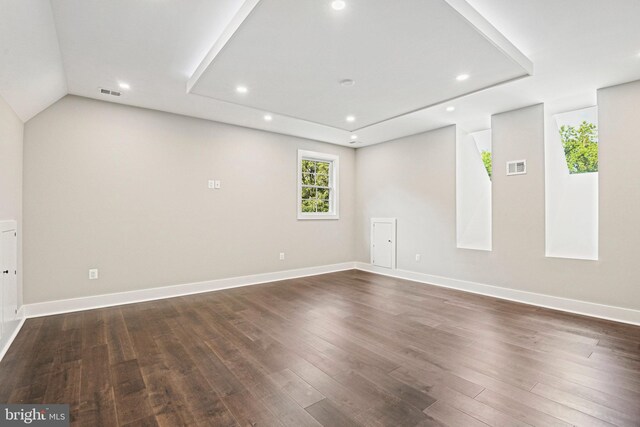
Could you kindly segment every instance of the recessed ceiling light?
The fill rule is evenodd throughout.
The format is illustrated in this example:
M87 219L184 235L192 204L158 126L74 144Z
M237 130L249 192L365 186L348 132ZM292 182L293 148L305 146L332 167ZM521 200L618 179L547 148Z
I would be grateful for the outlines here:
M129 84L124 82L120 82L119 85L120 88L126 90L130 89L130 85Z
M451 112L455 111L455 107L454 106L450 106L446 108L446 110L447 112Z
M248 92L248 88L245 86L237 86L236 88L236 92L243 94L247 93Z
M355 120L355 116L351 115L349 115L346 117L346 121L349 122L354 122Z
M267 121L267 122L272 121L273 117L271 115L267 114L265 115L264 116L264 120Z
M350 136L351 140L355 140L359 137L355 134L354 134Z
M458 75L456 78L457 81L462 81L467 80L470 76L467 74L460 74L462 75Z
M343 79L345 80L341 80L340 83L342 86L349 87L354 85L355 83L356 82L352 79Z
M342 0L336 0L331 3L331 7L335 10L343 10L346 6L346 2Z

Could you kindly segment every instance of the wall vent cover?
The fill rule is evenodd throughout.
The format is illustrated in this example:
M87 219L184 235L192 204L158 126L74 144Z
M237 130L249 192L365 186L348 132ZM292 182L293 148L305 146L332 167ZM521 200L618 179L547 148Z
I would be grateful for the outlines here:
M100 93L105 95L120 96L121 96L121 92L117 91L110 90L108 89L100 88Z
M517 175L526 174L526 160L517 160L515 161L508 161L507 164L507 175Z

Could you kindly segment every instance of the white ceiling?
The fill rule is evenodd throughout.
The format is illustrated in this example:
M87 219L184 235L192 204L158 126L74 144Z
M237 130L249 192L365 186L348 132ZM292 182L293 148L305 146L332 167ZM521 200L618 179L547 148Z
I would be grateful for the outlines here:
M422 29L420 9L438 3L444 7L445 0L346 0L347 6L342 12L330 9L331 0L261 0L255 11L272 11L275 25L251 27L251 13L245 27L243 20L257 0L7 0L0 0L0 94L25 121L67 93L198 117L334 143L348 145L350 133L340 121L346 109L362 108L354 127L459 95L462 86L451 80L431 89L429 76L443 76L468 66L471 77L464 83L468 89L490 84L483 72L499 81L508 77L459 46L469 38L453 41L451 34L425 46L430 54L423 57L424 36L435 37L431 31L441 24L441 34L460 25L460 16L434 22L426 15ZM390 119L358 130L359 146L381 142L455 123L472 132L489 127L491 114L540 102L557 111L595 104L595 89L640 78L640 0L466 0L446 0L447 4L464 9L469 4L496 29L495 33L471 19L476 29L492 40L506 38L534 63L534 75ZM216 71L217 58L211 70L220 74L209 95L233 102L187 93L187 84L210 50L219 46L225 68ZM299 85L312 78L335 82L337 78L354 78L357 84L351 88L333 87L330 96L310 99L301 95L318 88L299 86L294 90L286 84ZM243 73L256 81L240 105L232 93L220 95L220 85L234 87ZM99 95L99 87L118 89L119 81L131 84L121 97ZM341 89L358 89L357 96L330 104L333 93L340 97ZM314 40L314 36L329 38L335 57L319 51L323 41ZM283 112L266 123L263 118L266 109ZM366 67L343 55L353 49L355 58L368 61ZM286 96L259 93L261 89L271 91L282 88ZM379 19L382 13L388 19L372 27L370 19ZM227 28L246 30L236 38ZM288 59L297 66L295 70L281 65ZM406 91L409 85L427 85L414 91ZM238 61L238 71L232 74L233 61ZM455 112L446 112L446 106L455 106ZM453 68L442 71L440 64ZM343 43L336 36L347 37Z
M505 51L516 49L502 38L490 39L464 17L465 10L455 10L447 1L404 0L401 7L387 0L348 0L349 7L339 12L332 9L327 1L307 0L261 0L239 27L234 29L233 36L215 56L206 58L190 87L191 93L346 130L353 131L486 88L529 75L530 63L520 64ZM462 74L472 75L467 81L457 81L455 77ZM237 84L248 88L248 93L236 93ZM345 87L339 83L347 79L355 81L353 86ZM356 118L352 123L345 120L349 114Z
M37 0L0 0L0 94L22 120L26 121L68 93L66 79L63 67L53 18L49 1Z

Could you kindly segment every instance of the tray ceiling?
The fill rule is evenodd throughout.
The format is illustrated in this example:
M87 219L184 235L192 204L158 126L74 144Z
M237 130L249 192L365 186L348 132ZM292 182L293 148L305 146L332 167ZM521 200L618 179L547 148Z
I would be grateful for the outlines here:
M334 10L328 1L306 0L254 0L245 4L238 17L200 65L188 83L188 91L193 94L349 131L357 130L484 89L527 76L531 73L531 62L464 1L425 0L406 0L399 2L384 0L349 0L343 10ZM468 79L460 80L456 77L467 75Z

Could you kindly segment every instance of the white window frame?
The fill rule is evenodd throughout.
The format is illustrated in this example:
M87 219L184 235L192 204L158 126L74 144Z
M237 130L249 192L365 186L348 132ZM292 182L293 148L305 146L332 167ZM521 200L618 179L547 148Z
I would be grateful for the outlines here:
M339 157L336 155L304 150L298 150L297 163L297 217L299 220L318 219L339 219L339 174ZM325 213L314 213L302 212L302 160L321 161L330 163L329 185L330 191L329 212Z

